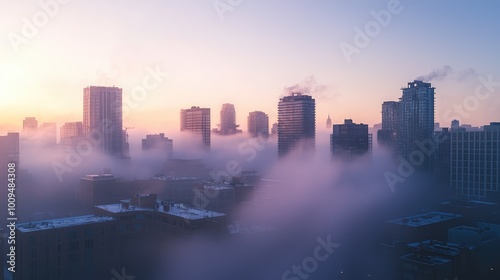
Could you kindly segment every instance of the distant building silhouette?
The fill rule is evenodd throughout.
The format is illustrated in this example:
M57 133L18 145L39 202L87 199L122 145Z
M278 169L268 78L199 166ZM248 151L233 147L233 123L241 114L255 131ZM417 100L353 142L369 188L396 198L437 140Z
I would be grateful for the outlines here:
M387 147L393 148L395 151L397 144L397 135L399 111L399 102L393 101L387 101L382 103L382 129L377 131L377 139L378 143Z
M251 137L256 137L260 136L267 137L269 136L269 120L268 115L263 112L259 111L249 112L247 127L248 125L248 133L249 133Z
M83 130L86 136L93 139L96 144L97 149L105 154L117 157L123 157L122 151L123 137L122 112L122 89L117 87L88 86L84 90L84 107Z
M343 124L333 124L333 132L330 136L330 150L332 159L349 159L366 154L371 150L370 144L371 140L370 134L368 132L368 124L356 124L350 119L346 119Z
M332 127L332 122L329 114L326 122L326 127L327 129L331 129Z
M45 145L55 145L57 142L57 127L56 123L48 122L43 122L40 128L42 135L42 139Z
M277 123L273 123L271 130L271 135L272 137L276 137L278 133L278 125Z
M225 103L224 105L223 103L220 113L220 125L219 130L215 130L215 132L221 135L232 135L243 132L237 128L240 126L236 124L236 114L234 105L229 103Z
M419 151L418 143L432 139L434 131L434 123L435 97L434 88L430 83L426 83L421 81L416 80L412 82L409 82L406 88L402 88L402 96L399 100L398 122L397 129L397 133L398 153L410 162L418 160L411 157L415 151ZM415 165L416 168L425 171L432 171L432 157L423 157L421 164Z
M298 93L292 93L291 95L281 98L278 105L278 156L282 157L289 153L292 150L300 145L302 150L314 150L315 144L315 101L311 96Z
M24 136L25 135L29 137L31 137L35 136L38 130L38 122L35 117L26 117L23 121L23 128L22 132Z
M146 138L142 140L142 150L145 151L157 151L164 154L167 158L172 158L173 156L173 140L167 137L166 138L164 133L159 133L161 134L147 135L146 134Z
M81 122L66 122L60 129L60 141L59 143L64 146L72 147L72 148L76 149L79 142L83 139L84 139L83 127L83 123Z
M211 131L210 108L202 108L194 106L189 109L182 109L180 112L180 131L191 132L200 136L201 138L201 142L206 150L210 150L210 145L211 139L210 135Z

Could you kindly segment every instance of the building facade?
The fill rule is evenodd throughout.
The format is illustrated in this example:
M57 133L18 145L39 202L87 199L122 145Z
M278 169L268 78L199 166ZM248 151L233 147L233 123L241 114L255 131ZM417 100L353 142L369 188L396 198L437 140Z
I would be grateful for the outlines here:
M433 137L434 130L435 98L434 88L430 83L426 83L421 81L416 80L408 83L407 88L402 88L402 96L399 100L399 105L397 131L397 149L399 154L411 162L410 157L413 152L419 149L417 142L427 141ZM423 159L422 164L418 165L418 169L424 171L432 171L432 158L427 157Z
M287 154L295 148L299 148L303 151L310 150L314 150L315 146L315 101L311 96L298 93L292 93L291 95L281 98L278 104L278 125L277 129L278 137L278 156L281 157Z
M93 139L99 151L105 154L117 157L122 157L123 130L122 117L122 89L117 87L88 86L84 90L84 106L83 133L89 138Z
M451 132L451 184L455 191L457 196L462 197L476 199L483 199L489 197L497 199L500 191L500 124L499 122L484 126L484 131L469 131L457 130Z
M330 150L332 159L348 159L366 154L371 151L371 138L368 132L368 125L364 124L356 124L350 119L346 119L343 124L333 124L333 132L330 136Z
M200 135L202 144L205 150L210 150L211 134L210 136L211 131L210 108L202 108L194 106L189 109L182 109L180 112L180 131L191 132L195 134Z
M263 112L259 111L255 111L249 113L247 126L248 132L251 137L256 137L260 136L267 137L269 136L269 120L268 115Z
M236 124L236 113L234 105L229 103L225 103L224 105L223 103L220 113L220 127L218 133L221 135L233 135L241 132L242 131L238 129L239 125Z

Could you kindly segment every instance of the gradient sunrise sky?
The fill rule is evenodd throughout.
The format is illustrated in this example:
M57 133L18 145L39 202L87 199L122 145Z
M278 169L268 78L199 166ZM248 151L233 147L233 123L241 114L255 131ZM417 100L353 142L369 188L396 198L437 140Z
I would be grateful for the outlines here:
M395 100L401 95L400 88L417 77L436 71L437 76L431 82L436 88L436 121L448 126L451 117L458 117L462 122L478 126L493 121L500 121L500 85L493 87L489 95L481 100L474 97L474 91L481 83L480 77L500 81L499 1L419 1L401 0L399 4L392 1L256 1L244 0L196 1L66 0L67 4L58 4L58 10L48 17L48 21L27 38L22 34L26 22L43 21L41 3L52 2L56 0L24 1L2 1L0 28L0 132L21 131L23 117L34 116L41 122L57 122L59 127L65 122L82 120L83 88L88 85L119 86L127 96L148 74L148 69L158 68L170 74L140 102L133 102L136 106L124 120L124 126L142 127L154 132L178 131L179 127L179 110L194 105L212 108L212 127L218 123L221 105L228 102L236 105L238 123L246 130L246 118L249 111L260 110L269 114L271 123L277 120L277 103L285 88L313 81L315 85L312 94L317 100L317 128L323 129L328 113L336 124L346 118L372 125L381 122L380 110L382 101ZM374 20L373 12L388 10L388 5L397 10L378 32L348 60L339 46L344 43L355 46L356 27L363 30ZM449 110L468 101L468 110L461 116ZM232 3L233 7L221 15L214 6L223 9Z

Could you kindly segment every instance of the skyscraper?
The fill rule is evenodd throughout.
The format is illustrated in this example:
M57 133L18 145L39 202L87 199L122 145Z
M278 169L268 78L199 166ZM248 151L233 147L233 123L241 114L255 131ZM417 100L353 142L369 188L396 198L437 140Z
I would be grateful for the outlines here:
M402 88L402 96L399 100L399 105L397 131L397 135L398 153L409 161L411 153L420 149L416 144L427 140L432 139L434 131L434 111L435 97L434 88L430 83L426 83L421 81L416 80L412 82L409 82L406 88ZM432 158L428 157L423 160L422 164L417 168L424 171L432 171ZM412 161L420 161L420 159L415 159Z
M350 119L346 119L343 124L333 124L333 132L330 137L330 150L332 159L350 159L354 157L363 155L370 151L370 139L368 131L368 124L356 124Z
M123 140L122 117L122 89L117 87L88 86L84 90L84 109L83 130L85 135L94 139L97 144L97 149L106 154L117 157L122 157L122 144Z
M264 137L268 137L269 135L269 120L268 115L263 112L259 111L253 111L255 112L250 112L248 118L248 133L249 133L251 137L258 137L259 135Z
M303 150L313 150L315 146L315 101L310 95L303 95L300 93L292 93L291 95L281 98L278 104L278 156L282 157L298 146Z
M235 108L233 104L225 103L224 105L223 103L220 113L220 129L218 132L222 135L232 135L237 133L241 133L241 130L238 130L239 125L236 124L236 115Z
M189 109L182 109L180 112L180 130L194 133L200 135L202 144L205 149L210 150L210 135L211 131L210 112L210 108L202 108L194 106Z
M326 122L326 127L327 129L331 129L332 127L332 122L329 114Z
M377 131L377 139L378 143L382 144L395 149L397 145L397 132L398 126L399 106L399 102L393 101L385 101L382 105L382 129Z

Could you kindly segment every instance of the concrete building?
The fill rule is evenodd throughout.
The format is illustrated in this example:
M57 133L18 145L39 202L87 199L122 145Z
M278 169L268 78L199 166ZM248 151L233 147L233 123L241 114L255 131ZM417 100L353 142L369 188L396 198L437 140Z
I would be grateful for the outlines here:
M300 93L292 93L291 95L281 98L278 104L278 125L277 129L278 137L278 156L282 157L286 155L294 149L298 148L301 151L314 151L315 145L315 101L311 96Z
M189 109L182 109L180 112L180 131L184 131L193 133L200 136L200 143L205 150L210 150L210 139L211 127L210 112L210 108L202 108L194 106Z
M421 81L416 80L412 82L409 82L406 88L402 88L402 96L399 100L397 135L398 153L409 161L411 153L420 149L416 143L432 139L434 131L435 99L434 87L432 87L430 83L426 83ZM432 171L433 157L425 157L422 163L417 169L426 172Z
M489 125L485 125L483 131L472 131L454 130L451 134L451 185L457 196L472 199L483 200L487 198L496 200L500 199L500 123L492 123Z
M250 112L248 118L247 122L248 132L251 137L259 137L257 136L268 137L269 135L269 119L268 115L263 112L259 111L253 111L255 112Z
M17 270L14 274L14 280L43 279L65 280L70 279L82 280L109 279L111 275L111 270L120 268L120 259L116 225L112 217L80 216L76 217L18 224L16 232L17 258Z
M146 134L146 138L142 140L142 151L155 151L165 155L167 159L173 157L173 140L167 137L166 138L164 133L159 133L161 134L147 135Z
M422 240L432 239L446 241L448 236L448 229L462 224L463 220L461 215L451 213L439 212L426 212L428 213L414 215L391 220L387 222L387 234L388 240L396 240L404 243L415 242Z
M102 153L115 157L122 158L123 131L122 116L122 89L117 87L88 86L84 89L83 104L83 133L89 138L95 140L95 148Z
M346 119L343 124L333 124L333 132L330 136L330 150L332 159L351 159L357 156L361 156L369 153L371 146L368 130L368 125L364 124L356 124L350 119Z

